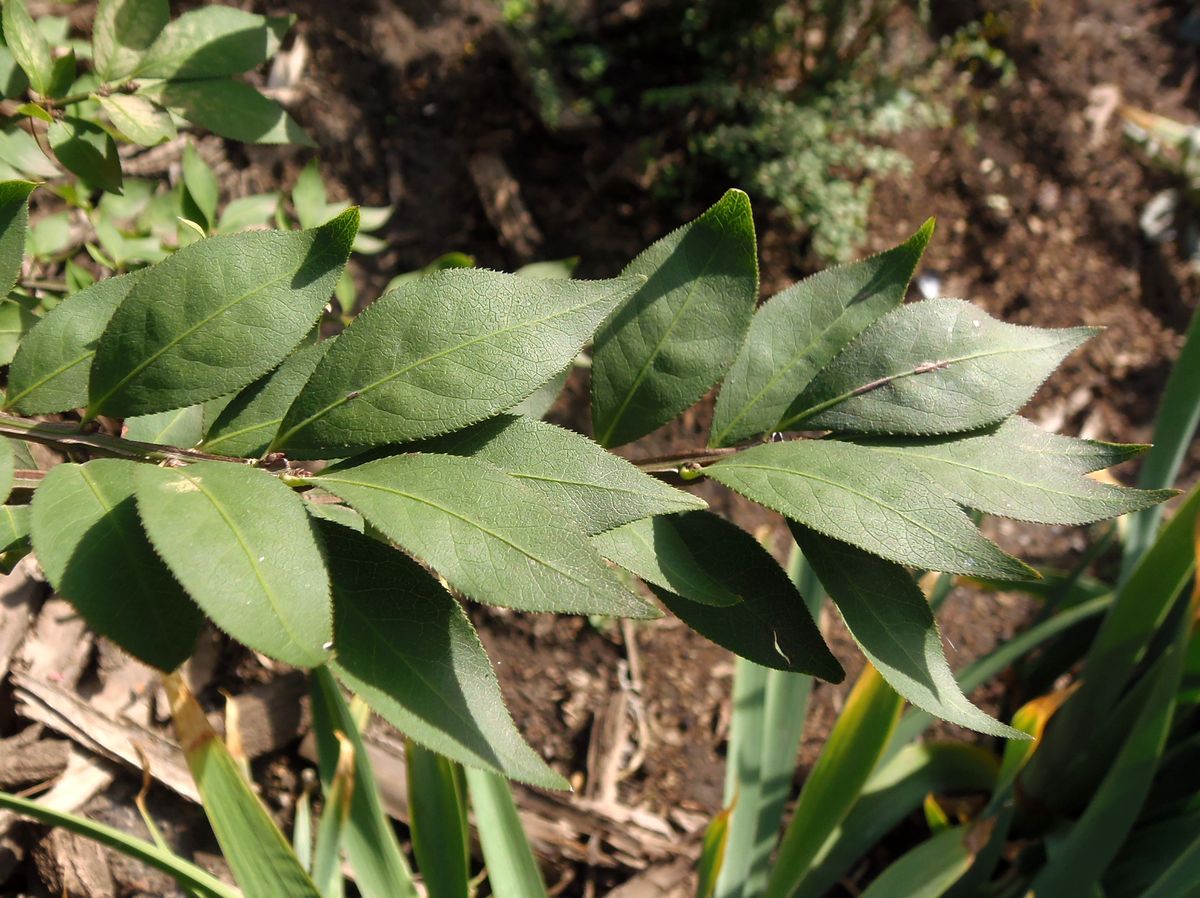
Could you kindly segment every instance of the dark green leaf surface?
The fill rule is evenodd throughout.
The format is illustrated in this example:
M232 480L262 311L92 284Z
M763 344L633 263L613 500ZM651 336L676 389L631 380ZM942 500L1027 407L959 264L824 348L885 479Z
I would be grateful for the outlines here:
M93 25L93 60L97 74L103 82L119 81L133 74L148 49L168 22L170 16L168 0L102 0L98 4Z
M652 431L695 403L718 381L734 357L746 333L758 295L758 276L754 225L749 200L743 192L731 189L719 202L694 221L656 242L632 261L622 274L647 278L646 282L596 335L593 362L593 422L597 442L604 446L621 445Z
M462 608L420 565L397 550L331 522L318 525L334 585L336 662L332 666L338 677L377 712L409 737L461 763L492 769L513 778L551 788L562 788L566 785L525 743L508 713L484 648Z
M220 414L205 437L204 449L218 454L247 457L261 456L280 426L283 416L332 344L332 339L299 348L276 369L242 391Z
M89 414L140 415L198 403L243 388L283 360L311 329L321 313L346 260L358 220L353 208L321 228L299 232L253 232L209 238L184 248L144 273L112 318L99 343L91 373Z
M119 193L122 185L122 170L115 143L110 135L98 125L81 118L67 116L50 125L47 132L47 139L59 162L89 185L96 188Z
M109 96L97 96L98 101L108 116L113 126L132 142L149 147L175 138L177 132L168 112L144 97L125 94L116 94Z
M644 580L696 603L721 607L739 604L744 596L732 592L706 570L712 563L725 568L722 557L707 558L694 552L676 526L676 519L668 515L645 518L593 536L592 543L603 557ZM711 523L712 529L723 530L722 524Z
M133 494L137 462L100 458L84 465L60 464L50 470L35 493L32 505L32 536L39 561L54 587L75 605L91 626L140 659L164 670L173 670L190 655L204 618L156 555L143 532Z
M1103 483L1083 475L1079 469L1090 466L1102 450L1089 454L1085 441L1072 441L1068 438L1044 433L1024 419L1012 418L991 431L939 439L899 441L872 441L863 443L879 456L876 465L887 466L896 457L922 472L961 504L993 515L1044 524L1086 524L1145 508L1172 497L1173 490L1136 490ZM1077 450L1066 449L1070 442L1085 443ZM1053 455L1054 447L1066 448L1065 454ZM1043 454L1036 450L1042 444L1052 451Z
M291 17L269 18L249 13L231 6L211 5L185 12L164 27L137 67L137 75L148 78L187 79L215 78L245 72L263 63L277 51L292 22Z
M825 269L769 299L756 313L745 341L723 385L715 407L710 445L724 447L761 433L775 431L791 405L819 371L876 319L902 303L914 272L933 233L933 219L928 220L912 238L893 249L856 263Z
M133 288L142 272L136 272L103 280L68 297L35 324L18 348L10 370L8 395L5 406L27 414L45 414L65 411L84 406L87 402L89 377L96 344L116 309Z
M1008 324L992 318L971 304L955 299L933 299L904 306L876 322L815 378L790 408L780 427L876 433L935 434L968 431L991 425L1019 410L1067 354L1099 331L1086 327L1049 330Z
M203 405L195 405L179 409L128 418L124 420L125 428L124 436L129 439L144 442L178 446L188 448L193 447L199 442L203 432Z
M28 199L36 185L27 181L0 181L0 295L6 296L16 284L20 276L28 226Z
M10 364L14 357L19 343L37 322L38 318L33 311L39 304L37 299L19 294L14 293L0 299L0 365Z
M500 468L563 510L588 534L596 534L647 516L705 508L707 503L697 497L673 488L642 472L627 461L604 450L586 437L545 422L505 414L465 430L432 441L421 450L479 458Z
M743 602L723 608L691 601L655 585L654 592L673 613L706 638L759 665L785 671L811 674L832 682L840 682L845 673L830 652L800 594L777 562L753 537L740 528L709 512L693 512L673 517L672 523L682 540L696 556L710 560L704 572L732 594L742 596Z
M1032 569L1005 553L978 532L956 502L919 471L896 459L883 467L871 449L834 441L798 440L757 446L704 469L707 475L751 499L825 535L846 542L887 559L915 567L1007 579L1024 579L1037 576Z
M11 549L30 535L31 527L31 509L29 505L2 505L0 509L0 551L7 551Z
M474 459L416 453L386 458L312 477L309 481L344 500L387 537L436 569L452 587L479 601L524 610L652 618L656 611L623 588L580 531L571 526L561 511L499 469Z
M3 7L3 27L5 42L10 52L28 77L33 89L44 96L49 96L53 73L53 62L50 46L29 14L24 0L7 0Z
M135 479L138 509L152 544L185 589L216 624L245 645L293 665L311 667L325 662L332 631L329 580L301 499L276 478L262 470L221 462L201 462L178 469L140 465Z
M409 282L370 305L348 328L318 366L312 378L288 414L273 446L300 458L324 457L350 447L367 447L427 438L469 425L511 408L568 365L599 323L637 286L634 280L584 281L537 280L475 269L451 269Z
M791 524L793 536L842 615L849 630L870 661L893 688L914 705L941 718L982 733L1009 738L1024 738L1024 734L998 722L972 704L963 694L945 658L940 632L928 602L910 574L903 567L827 538L803 526Z
M247 83L222 78L208 80L155 82L142 87L139 93L170 109L189 121L225 138L245 143L264 144L293 144L303 146L314 146L313 141L283 108Z

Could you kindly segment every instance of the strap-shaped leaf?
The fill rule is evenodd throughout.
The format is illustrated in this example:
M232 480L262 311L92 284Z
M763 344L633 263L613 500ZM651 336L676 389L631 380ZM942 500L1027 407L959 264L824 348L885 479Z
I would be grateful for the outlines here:
M16 284L20 276L28 226L28 199L36 184L26 181L7 181L0 183L0 295L7 295Z
M73 116L66 116L50 124L47 133L47 139L58 161L66 168L92 187L112 192L120 193L122 185L122 169L115 142L110 134L98 125L85 119Z
M799 440L755 446L705 469L706 474L751 499L825 535L838 539L898 563L937 570L1008 579L1036 578L1036 572L982 536L952 498L920 471L897 459L883 463L871 450L852 444L831 441Z
M168 0L99 0L93 25L93 61L97 75L105 82L119 81L133 74L147 51L169 21L170 15Z
M92 627L141 660L167 671L175 668L190 655L204 617L156 555L141 528L133 493L138 463L113 459L96 459L84 465L60 464L50 470L35 493L32 505L32 537L38 559L54 587L78 609Z
M1176 495L1174 490L1135 490L1097 481L1082 474L1079 468L1090 466L1104 454L1104 450L1067 437L1045 434L1024 419L1014 418L987 432L936 439L871 441L863 443L878 455L877 465L887 465L896 457L927 475L960 504L992 515L1045 524L1086 524L1149 507ZM1061 455L1038 453L1038 446L1064 449ZM1077 449L1068 448L1072 442L1085 444Z
M315 146L312 140L286 111L277 103L246 83L224 77L193 81L165 81L146 84L139 90L140 94L166 107L189 121L223 137L245 143L266 144L293 144L303 146Z
M737 604L743 600L743 595L732 592L707 570L713 563L723 568L728 566L722 557L707 557L694 551L676 526L676 518L669 516L656 516L642 519L594 536L592 542L602 556L647 582L696 603L721 607Z
M743 598L739 604L721 607L691 601L651 583L653 591L673 613L706 638L759 665L785 671L811 674L832 682L840 682L845 673L827 647L800 594L779 564L751 535L735 525L709 512L693 512L673 517L672 522L678 534L696 557L710 560L704 571L728 592Z
M286 449L291 457L311 458L353 447L366 447L421 439L461 428L511 408L568 365L598 325L636 287L638 280L562 281L531 279L475 269L450 269L409 282L370 305L339 338L289 412L272 448Z
M249 13L232 6L212 5L185 12L163 28L137 67L137 75L149 78L180 79L214 78L241 73L256 67L275 54L292 23L291 17L269 18Z
M746 333L758 295L758 271L753 217L747 195L731 189L719 202L694 221L656 242L632 261L623 274L647 278L643 286L596 334L593 362L593 421L597 442L606 447L626 443L654 430L700 399L722 376L737 352Z
M382 459L312 477L310 482L341 498L386 536L435 568L452 587L479 601L522 610L653 618L658 612L623 588L580 531L570 524L559 509L494 466L475 459L416 453Z
M97 342L115 311L142 275L141 271L102 280L67 297L40 319L20 343L10 369L8 395L4 406L27 414L45 414L65 411L84 406L87 401L90 372Z
M788 411L780 427L880 433L935 434L969 431L993 424L1020 410L1064 357L1100 330L1084 327L1049 330L1003 323L963 300L933 299L904 306L876 322L815 378Z
M244 387L281 362L308 333L319 316L346 261L357 225L357 210L351 209L321 228L299 232L252 232L208 238L187 246L143 274L112 317L99 343L91 372L89 414L137 415L197 404Z
M301 499L276 478L262 470L223 462L201 462L177 469L139 465L136 480L137 506L151 543L186 590L215 623L243 644L292 665L312 667L325 662L332 633L329 580Z
M587 534L596 534L645 517L704 508L707 503L642 472L626 460L606 451L584 436L541 421L504 414L473 427L432 441L421 450L478 458L500 468L567 512Z
M226 406L207 433L204 442L205 449L218 454L246 457L261 457L280 425L284 415L332 344L332 339L299 348L277 368L248 387Z
M50 94L53 77L53 60L49 44L38 28L29 13L24 0L12 0L4 3L2 19L5 43L16 61L25 72L34 90L45 97Z
M894 690L916 706L943 719L982 733L1015 739L1024 739L1026 735L993 719L965 698L945 657L940 632L927 599L905 568L824 536L795 523L790 524L793 536L837 607L860 648Z
M565 782L525 743L510 717L485 651L471 623L457 602L417 563L399 551L339 525L323 521L318 525L332 578L335 609L335 674L353 691L363 697L372 708L409 737L450 758L548 788L566 788Z
M712 446L726 446L764 432L775 431L795 398L807 387L815 375L870 324L902 303L909 283L931 237L934 223L931 218L909 240L890 250L856 263L827 269L805 279L768 300L755 314L747 336L718 396L710 440Z

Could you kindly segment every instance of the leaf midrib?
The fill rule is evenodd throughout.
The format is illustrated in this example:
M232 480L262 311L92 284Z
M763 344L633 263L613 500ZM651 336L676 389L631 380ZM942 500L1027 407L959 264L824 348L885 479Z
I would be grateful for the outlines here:
M4 408L13 408L21 399L55 379L59 377L69 370L95 355L95 349L82 354L72 361L56 369L33 383L21 392L7 398L4 404Z

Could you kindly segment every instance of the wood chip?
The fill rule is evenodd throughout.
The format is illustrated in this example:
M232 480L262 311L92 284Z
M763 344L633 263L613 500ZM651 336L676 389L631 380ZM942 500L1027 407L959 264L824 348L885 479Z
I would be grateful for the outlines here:
M60 828L56 828L49 831L34 848L33 856L41 881L52 893L82 898L117 898L117 888L108 864L107 850L94 841Z
M65 740L40 738L44 728L34 724L15 736L0 740L0 788L8 791L48 781L60 775L66 769L71 745Z
M0 579L0 682L8 675L13 657L23 641L31 625L37 604L45 590L45 581L34 557L31 553L18 562L9 574Z
M25 639L18 656L28 677L55 682L65 688L73 688L78 682L90 658L94 638L85 621L70 603L57 595L47 600L40 611L32 632Z

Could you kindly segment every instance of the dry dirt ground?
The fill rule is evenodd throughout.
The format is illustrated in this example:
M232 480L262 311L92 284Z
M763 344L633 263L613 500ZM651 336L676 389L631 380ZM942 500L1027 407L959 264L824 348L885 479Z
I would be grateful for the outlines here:
M891 246L935 214L939 231L924 263L948 295L967 297L1005 320L1044 326L1106 325L1106 332L1072 357L1039 394L1029 414L1049 427L1109 439L1144 442L1150 435L1157 399L1197 301L1196 281L1171 247L1145 243L1136 224L1143 204L1169 182L1140 163L1123 142L1110 97L1189 120L1198 97L1196 48L1179 39L1187 4L1126 0L991 0L947 5L939 24L951 28L958 17L990 11L1006 26L999 41L1019 75L951 129L899 139L914 164L912 177L877 190L869 250ZM359 264L355 276L368 299L395 273L420 267L449 250L469 252L483 265L509 270L527 261L579 256L582 276L610 276L646 244L694 214L730 185L712 182L693 208L666 207L653 199L630 122L598 120L593 126L555 132L541 124L494 4L482 0L300 0L286 5L310 54L294 112L319 143L319 156L338 197L397 208L384 233L390 249ZM625 898L691 894L684 871L699 827L720 806L733 658L673 620L608 629L580 619L475 610L475 620L495 661L513 715L533 746L576 783L581 797L560 803L528 794L522 801L546 825L535 833L551 885L565 896L604 895L650 866L665 868L663 891L626 887ZM265 695L270 732L257 765L272 804L287 818L307 752L297 736L304 721L274 720L293 689L236 649L214 646L203 697L217 707L220 688ZM960 666L1014 633L1031 613L1024 599L959 589L946 605L944 624L952 665ZM310 157L297 149L228 149L222 171L228 192L286 186ZM761 203L757 211L765 292L773 292L809 272L802 240ZM0 843L0 894L57 890L52 848L26 855L27 831ZM997 538L1032 562L1067 563L1088 544L1086 532L988 524ZM515 238L494 215L494 183L479 175L479 158L499 159L519 192L537 233ZM629 452L642 455L703 445L708 414L703 406ZM802 751L800 773L814 758L848 688L818 685ZM140 825L126 804L137 783L116 765L115 784L88 808L132 829ZM574 376L551 418L587 431L586 375ZM128 867L113 867L112 889L77 894L162 894L167 884ZM709 489L705 498L749 528L779 534L778 522ZM158 812L180 839L204 830L193 808L166 795ZM834 620L822 621L851 674L862 663ZM13 711L11 684L0 704L0 735L11 736L28 722ZM1000 714L1019 698L986 688L978 699ZM103 686L105 668L89 660L74 679ZM27 675L17 685L25 715L35 703ZM395 760L388 737L379 735L382 766ZM193 841L211 862L212 843L200 836Z

